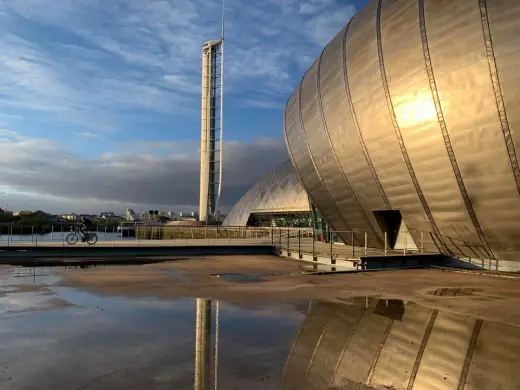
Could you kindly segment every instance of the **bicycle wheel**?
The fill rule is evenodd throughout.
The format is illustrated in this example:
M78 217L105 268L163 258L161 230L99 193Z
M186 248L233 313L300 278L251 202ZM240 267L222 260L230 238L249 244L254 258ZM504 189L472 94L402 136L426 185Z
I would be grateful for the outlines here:
M66 236L66 241L69 245L73 245L77 243L79 238L78 239L78 235L75 233L71 233Z
M97 243L98 239L97 234L93 233L91 233L88 238L87 241L88 245L93 245Z

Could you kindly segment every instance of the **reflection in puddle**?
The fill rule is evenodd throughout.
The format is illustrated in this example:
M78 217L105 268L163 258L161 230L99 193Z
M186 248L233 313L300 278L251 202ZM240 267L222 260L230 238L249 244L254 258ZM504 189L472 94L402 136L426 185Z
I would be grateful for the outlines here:
M12 308L44 305L49 297L62 309L31 311L20 314L0 310L0 389L16 390L36 388L63 390L82 388L102 390L119 388L130 389L281 389L285 390L302 389L465 389L469 390L516 389L520 381L520 328L428 308L409 302L366 297L344 298L341 303L306 301L284 302L257 302L252 305L193 298L170 300L147 298L109 297L56 285L36 286L30 292L19 289L27 285L4 283L0 288L0 308L7 297ZM235 277L265 277L264 275L220 274ZM433 295L454 296L448 288ZM478 291L461 290L461 294L472 294Z

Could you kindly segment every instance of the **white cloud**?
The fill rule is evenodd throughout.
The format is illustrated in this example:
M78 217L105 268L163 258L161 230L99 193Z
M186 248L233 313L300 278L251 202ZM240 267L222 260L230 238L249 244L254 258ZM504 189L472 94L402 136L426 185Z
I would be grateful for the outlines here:
M69 210L75 207L87 211L98 211L109 207L120 211L127 207L143 209L150 207L196 209L198 202L199 168L199 153L194 142L190 141L177 143L167 142L135 142L121 144L121 150L106 154L98 158L84 158L59 148L55 142L44 139L26 139L22 140L5 140L0 143L0 183L6 183L10 207L29 208L44 208L56 212ZM230 142L225 144L224 174L225 178L222 199L222 210L228 209L257 181L267 172L287 158L285 146L282 139L257 139L254 143ZM158 150L166 150L165 156L153 155Z
M220 0L0 0L0 128L8 129L0 131L0 183L10 188L10 192L22 193L27 204L39 200L53 208L57 205L98 207L103 204L180 205L192 207L198 200L199 160L198 141L170 141L176 138L189 138L188 132L199 128L201 47L206 40L218 38L220 33ZM268 0L257 2L234 0L226 3L226 109L247 107L281 110L300 77L325 44L352 16L355 8L341 0ZM281 139L265 140L250 143L230 142L225 143L225 160L223 204L229 207L264 173L286 158L285 146ZM156 140L119 143L119 147L98 157L86 158L72 153L74 141L90 140L89 144L101 146L98 154L107 151L108 140L117 139L117 131L125 130L125 138L139 137L158 122L163 128L154 128ZM54 125L73 134L60 143L30 135L37 134L53 137ZM169 131L169 141L162 141L160 130ZM191 117L192 125L186 127L179 119ZM183 136L172 135L177 126ZM35 123L43 123L41 130Z
M220 0L116 0L101 3L94 0L57 0L50 3L44 0L3 0L0 17L0 72L2 76L0 92L7 97L0 100L0 105L12 107L55 112L70 112L64 118L76 117L79 111L96 112L98 118L117 110L139 108L170 112L183 112L190 107L194 114L198 108L201 46L204 41L219 36ZM226 54L228 93L240 94L247 99L255 99L255 90L275 95L282 103L301 75L303 68L295 73L291 69L295 65L301 68L300 56L309 54L313 57L319 54L320 47L353 16L354 6L342 5L339 0L310 0L304 3L284 0L273 0L252 3L244 0L236 0L227 4L227 44Z

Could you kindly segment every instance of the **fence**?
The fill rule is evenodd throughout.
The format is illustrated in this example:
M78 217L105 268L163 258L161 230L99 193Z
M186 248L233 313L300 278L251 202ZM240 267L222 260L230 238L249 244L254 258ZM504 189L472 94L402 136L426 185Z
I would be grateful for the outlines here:
M313 259L322 258L330 259L330 264L335 264L337 260L345 260L358 259L362 256L383 256L425 254L435 254L442 253L465 259L478 259L482 262L490 257L486 249L480 244L471 243L458 238L441 235L435 235L430 232L410 231L406 230L387 232L377 235L372 232L352 231L332 231L321 234L310 230L286 229L273 229L271 238L273 246L281 253L300 259Z
M179 244L190 242L202 244L243 241L271 243L272 231L268 228L229 227L211 226L148 226L136 225L119 229L115 226L101 226L93 227L90 231L96 233L98 238L98 243L130 244L151 243L166 245L170 243ZM0 226L0 246L6 246L19 244L33 246L44 245L66 245L66 236L72 232L73 225L64 225L43 225L36 226L6 225Z
M447 253L456 257L467 258L490 259L489 253L483 246L447 236L435 236L430 232L408 231L398 231L384 232L378 236L374 232L351 231L331 231L322 233L308 228L248 227L198 226L167 225L163 226L149 226L135 225L118 230L116 226L96 226L91 231L97 234L99 243L131 243L162 242L163 245L189 243L220 243L245 242L270 244L277 250L292 254L297 253L299 258L306 256L328 258L333 262L337 259L356 259L361 256L378 255L404 255L422 253ZM12 244L37 245L44 243L48 245L66 245L66 237L71 231L71 225L22 226L23 225L0 225L0 246L8 246Z

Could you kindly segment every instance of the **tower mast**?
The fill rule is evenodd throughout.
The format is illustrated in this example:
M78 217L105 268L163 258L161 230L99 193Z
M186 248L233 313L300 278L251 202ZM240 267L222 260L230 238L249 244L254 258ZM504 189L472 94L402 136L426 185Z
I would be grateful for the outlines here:
M202 50L202 85L201 108L201 143L200 176L199 221L207 223L213 221L218 218L218 205L220 198L222 186L223 156L223 62L224 40L224 12L225 0L222 2L222 17L221 36L219 40L212 40L205 43Z

